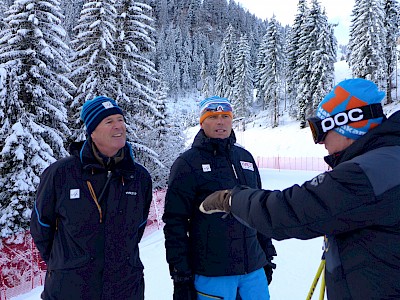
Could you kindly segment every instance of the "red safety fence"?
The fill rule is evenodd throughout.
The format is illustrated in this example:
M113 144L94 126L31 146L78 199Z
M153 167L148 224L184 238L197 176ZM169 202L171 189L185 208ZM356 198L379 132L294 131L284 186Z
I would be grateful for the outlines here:
M7 239L0 240L0 300L8 300L12 298L29 292L36 287L43 285L45 276L46 264L42 261L29 232L26 232ZM260 168L283 169L317 171L327 171L329 168L322 158L306 157L256 157L256 164ZM144 237L158 230L162 229L164 224L161 219L164 207L165 190L154 192Z
M41 259L29 232L25 232L8 239L2 239L0 242L0 300L8 299L28 292L34 288L43 284L46 267L45 263Z

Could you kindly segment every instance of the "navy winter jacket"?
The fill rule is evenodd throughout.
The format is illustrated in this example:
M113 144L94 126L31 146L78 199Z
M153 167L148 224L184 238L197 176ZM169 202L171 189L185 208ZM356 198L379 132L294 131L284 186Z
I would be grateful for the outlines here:
M274 191L258 190L235 187L232 198L232 213L268 236L279 240L291 238L308 239L326 235L325 255L326 263L326 284L328 299L400 299L400 112L398 112L356 141L342 152L326 157L326 161L333 167L332 171L321 174L300 186L295 185L282 191Z
M120 162L111 163L107 170L94 156L90 139L84 143L72 143L71 156L61 159L47 168L42 175L31 220L31 234L40 253L47 265L47 271L43 295L44 299L140 299L143 292L143 266L139 257L138 244L143 234L147 219L152 196L152 185L150 176L146 169L134 162L129 145L124 146ZM97 207L95 197L99 202Z
M206 215L199 212L199 205L208 195L217 190L233 188L237 184L245 184L251 187L262 187L259 172L252 156L249 152L235 144L236 139L233 133L226 139L211 139L205 136L204 131L200 130L196 136L192 148L180 155L173 165L171 169L163 219L165 223L164 231L167 260L170 266L171 272L198 274L208 276L219 276L245 274L256 270L268 264L267 259L271 260L276 253L270 239L243 225L231 216L224 217L223 214Z

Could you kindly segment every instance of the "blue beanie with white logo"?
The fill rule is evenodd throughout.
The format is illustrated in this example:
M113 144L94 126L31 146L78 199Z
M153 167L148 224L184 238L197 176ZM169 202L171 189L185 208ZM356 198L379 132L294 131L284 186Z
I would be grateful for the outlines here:
M320 103L316 112L317 117L322 120L339 113L344 112L350 109L357 108L373 104L381 103L382 100L385 96L385 92L379 90L376 84L371 81L359 78L345 80L336 85L333 89ZM349 138L356 140L368 132L368 131L382 123L383 117L378 118L369 119L351 123L332 129L340 134Z
M123 111L117 104L114 100L105 96L98 96L93 99L85 102L82 107L80 118L84 121L88 135L90 136L91 134L102 120L110 115L119 114L123 115Z
M212 115L220 114L224 114L229 115L233 120L233 115L232 111L233 109L230 101L226 98L221 97L217 96L213 96L203 100L199 103L200 115L200 124L208 117ZM215 109L210 109L211 107L215 107Z

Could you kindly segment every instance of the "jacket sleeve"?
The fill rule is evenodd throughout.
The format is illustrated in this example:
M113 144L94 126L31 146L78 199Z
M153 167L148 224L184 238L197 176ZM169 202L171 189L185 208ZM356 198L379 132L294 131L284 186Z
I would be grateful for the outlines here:
M147 177L143 178L142 182L146 187L146 188L143 201L145 203L143 207L144 208L143 215L144 220L139 229L138 234L138 238L139 242L142 239L147 223L150 207L152 200L153 193L152 192L152 181L150 175L146 172Z
M168 189L166 194L163 220L165 223L164 229L166 253L166 258L170 268L171 274L179 273L186 274L191 273L189 261L189 242L188 235L190 218L192 214L193 206L192 202L195 198L195 193L194 189L195 183L193 173L189 165L182 158L178 158L172 166L169 178Z
M272 239L259 232L257 234L257 238L260 244L266 255L268 262L272 261L274 256L277 256L276 250L272 242ZM260 174L257 166L255 162L256 161L253 161L257 178L257 188L261 189L262 185L262 182Z
M374 207L376 200L372 187L366 175L357 164L343 163L332 171L323 173L300 186L295 185L282 191L261 190L237 186L232 190L232 213L241 221L269 237L279 240L291 238L309 239L328 234L337 234L367 226L368 221L373 217ZM364 218L362 223L360 217Z
M38 187L30 222L30 231L36 246L40 253L42 258L47 264L49 259L53 243L54 236L56 229L56 215L55 210L56 198L54 174L54 170L50 167L44 171L41 177L40 183Z

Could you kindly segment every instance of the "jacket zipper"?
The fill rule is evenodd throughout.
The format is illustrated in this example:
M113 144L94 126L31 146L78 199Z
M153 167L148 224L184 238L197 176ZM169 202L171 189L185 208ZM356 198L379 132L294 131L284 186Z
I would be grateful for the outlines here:
M107 178L107 180L100 194L100 196L98 199L93 188L92 184L88 180L87 183L88 187L93 200L95 203L99 213L99 222L102 223L102 219L103 215L102 216L102 211L101 207L99 203L100 203L106 189L110 181L112 173L110 172L112 171L108 171Z

